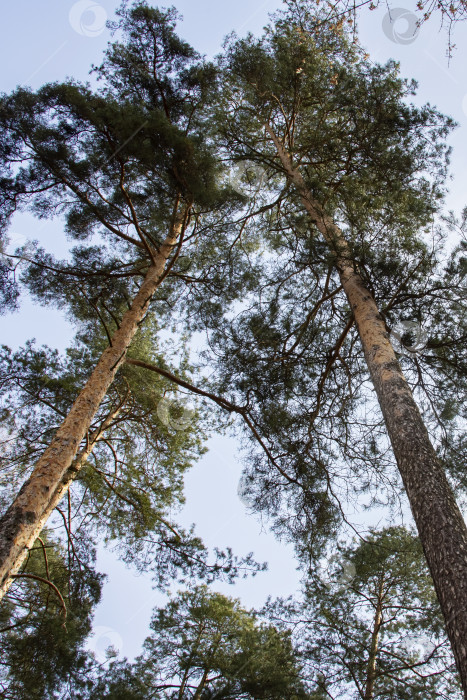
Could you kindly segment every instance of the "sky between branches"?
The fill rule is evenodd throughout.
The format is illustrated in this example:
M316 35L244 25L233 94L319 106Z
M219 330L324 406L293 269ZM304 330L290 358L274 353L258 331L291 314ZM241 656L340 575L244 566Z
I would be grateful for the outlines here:
M60 81L70 77L86 82L91 63L99 63L110 35L105 26L106 17L111 19L121 0L79 0L49 0L45 3L35 3L30 0L10 1L3 6L0 30L0 92L11 92L19 83L36 89L46 82ZM460 24L455 29L453 40L457 48L448 64L446 32L439 30L439 18L435 16L417 32L412 10L416 3L402 1L393 3L395 22L390 25L387 7L383 5L373 12L364 7L359 16L359 37L373 61L385 63L391 57L401 62L401 76L418 80L419 89L414 101L419 105L429 101L460 124L449 139L453 149L447 206L458 212L467 204L464 169L467 158L467 26ZM218 586L223 592L241 597L245 606L260 606L268 596L288 595L296 590L298 580L291 549L277 543L254 517L248 516L236 493L241 467L234 440L216 437L210 444L211 450L188 475L186 483L187 503L182 519L183 525L196 521L198 531L209 547L231 545L239 556L253 549L258 560L270 562L270 572L230 587ZM97 567L109 575L102 602L96 613L94 649L98 651L109 641L130 658L138 653L146 633L152 606L163 603L163 597L152 592L150 581L136 578L108 553L102 553ZM185 18L176 31L198 51L212 57L221 50L223 38L234 29L240 36L248 32L260 33L268 14L282 5L276 0L175 0L174 4ZM15 349L31 338L62 350L71 342L74 328L58 311L38 308L25 299L19 312L0 318L0 341ZM59 222L37 222L25 215L16 217L10 232L13 248L28 238L38 238L48 250L63 258L68 249Z

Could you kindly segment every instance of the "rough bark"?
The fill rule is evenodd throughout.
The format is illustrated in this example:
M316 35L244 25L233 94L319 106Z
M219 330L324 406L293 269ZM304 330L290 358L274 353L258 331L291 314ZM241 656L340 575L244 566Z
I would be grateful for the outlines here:
M288 153L269 125L265 128L274 143L286 175L298 191L304 207L334 254L336 268L354 315L368 367L383 415L394 453L405 488L442 611L466 699L467 697L467 528L441 464L432 445L426 428L407 381L403 374L391 344L384 320L379 312L373 296L365 286L353 262L350 248L342 231L325 212L307 188L299 170L294 167Z
M86 445L76 457L53 493L41 517L35 525L34 530L30 536L29 545L24 551L23 557L18 563L18 569L26 557L30 548L33 547L42 530L53 511L58 505L69 489L71 484L91 454L96 444L118 415L123 405L121 404L108 415L99 427L91 434L87 440ZM13 581L16 574L12 572L11 576L5 578L0 588L0 599L5 595Z
M94 416L114 379L116 372L125 359L126 354L132 340L146 314L151 298L162 280L168 259L177 241L185 221L185 213L176 216L170 232L158 251L153 254L153 261L130 308L123 316L120 326L111 339L111 345L104 351L92 373L54 437L36 464L30 477L23 485L16 498L0 520L0 601L13 580L12 576L16 574L51 512L66 492L74 475L69 471L78 452L81 443L88 432Z
M382 575L378 586L376 606L369 656L367 667L367 673L364 700L373 700L376 675L376 660L378 648L380 628L381 626L383 602L384 580L384 576Z

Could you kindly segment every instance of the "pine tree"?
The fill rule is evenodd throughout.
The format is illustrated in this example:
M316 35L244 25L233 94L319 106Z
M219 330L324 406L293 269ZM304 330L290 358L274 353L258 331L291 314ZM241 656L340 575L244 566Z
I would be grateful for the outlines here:
M88 663L88 653L83 646L91 630L92 612L100 597L103 577L94 570L94 550L89 543L76 543L75 556L71 561L65 549L49 532L45 531L30 551L23 570L16 578L3 602L0 614L0 697L20 699L27 697L33 699L64 697L61 692L71 683L81 686L81 676Z
M226 198L217 187L216 175L219 169L208 141L206 107L212 99L215 81L214 67L204 63L194 51L174 34L175 12L150 9L144 1L129 9L122 5L118 26L124 33L124 42L111 45L97 74L104 83L98 92L74 83L47 85L36 93L23 89L2 98L0 113L2 173L1 199L3 227L19 206L28 208L40 217L53 216L59 212L66 216L66 231L77 240L86 240L97 231L103 244L78 248L75 252L75 266L55 264L52 258L40 250L30 264L43 273L30 278L38 294L50 298L55 293L60 304L61 295L43 277L57 272L68 277L69 285L80 282L85 299L101 317L103 306L110 318L108 344L63 422L9 509L1 518L1 590L3 594L57 501L64 494L63 481L89 430L91 422L121 366L133 338L161 282L170 275L184 283L186 265L179 253L185 237L195 251L197 241L204 235L203 216L216 211ZM92 287L98 282L102 285L96 296ZM25 166L17 170L15 164L23 160Z
M324 566L305 578L304 598L294 603L277 602L270 605L271 618L286 619L294 631L294 640L305 666L305 674L319 690L334 698L361 698L365 700L380 698L453 698L462 696L449 644L443 629L442 618L420 543L415 534L402 527L390 527L380 531L374 531L364 539L347 546L342 545L328 563L328 571Z
M89 698L130 698L157 697L199 700L203 698L236 699L277 699L287 697L291 700L308 697L300 678L300 668L290 641L290 633L277 630L273 625L258 621L255 614L242 608L239 601L211 591L204 585L180 593L163 608L156 610L151 623L152 633L145 641L145 651L132 665L122 662L113 664L90 689Z
M318 371L316 362L312 369L318 377L316 408L306 440L314 470L332 493L330 443L343 443L348 454L353 448L346 438L347 426L340 419L348 407L334 405L334 421L328 420L332 431L311 445L313 426L326 395L325 416L332 404L332 395L322 390L336 363L342 362L344 382L353 376L339 354L350 330L356 324L368 373L373 384L441 606L463 685L467 692L467 654L462 640L466 637L467 530L440 460L436 453L390 341L388 329L375 301L375 289L359 261L374 245L395 257L390 260L389 276L398 280L393 296L405 279L398 276L408 260L430 263L418 234L429 226L441 199L448 152L441 141L453 124L431 107L417 109L403 103L414 87L398 79L397 65L372 66L341 30L309 12L307 4L292 3L290 11L279 17L262 39L232 40L225 58L225 91L219 124L225 146L235 161L252 161L276 183L282 175L283 189L276 188L270 198L272 211L274 194L294 214L308 223L298 234L277 224L280 214L270 211L262 218L276 247L293 250L287 265L296 267L288 303L297 307L311 300L301 318L303 332L307 331L326 300L332 309L335 342L326 346L327 365ZM250 331L264 347L275 350L278 373L291 335L287 326L278 327L271 324L281 312L281 274L269 298L271 319L249 316ZM279 412L258 398L258 409L266 427L281 421ZM306 463L301 462L299 476L313 487L318 479L306 473ZM287 383L270 387L269 394L281 391L287 400L291 395ZM243 375L237 387L252 394L253 383ZM227 364L238 365L242 351L235 356L230 345ZM343 292L347 303L336 312L333 300ZM307 274L313 283L303 297ZM288 442L283 419L281 443ZM243 338L244 355L252 348ZM278 262L277 269L284 270L284 262ZM298 243L300 254L291 247ZM314 243L319 234L321 245Z
M165 589L172 579L197 577L209 580L220 576L232 580L241 573L255 572L259 569L250 556L239 560L229 551L217 551L213 561L201 540L192 531L186 531L175 522L173 514L184 502L184 474L204 451L203 440L207 421L193 407L189 412L177 398L173 383L160 375L145 376L138 366L125 364L93 420L86 446L74 463L53 505L71 555L79 544L92 543L97 537L117 547L124 560L141 571L150 571L158 585ZM105 336L95 333L79 335L76 345L68 350L64 358L47 348L36 348L31 342L15 353L4 347L0 355L0 386L2 441L3 454L0 463L2 502L6 503L56 429L57 424L70 408L86 375L105 346ZM150 361L167 370L171 368L158 347L157 333L150 317L133 341L129 354ZM74 483L71 491L66 488L71 477ZM184 361L177 372L183 376Z

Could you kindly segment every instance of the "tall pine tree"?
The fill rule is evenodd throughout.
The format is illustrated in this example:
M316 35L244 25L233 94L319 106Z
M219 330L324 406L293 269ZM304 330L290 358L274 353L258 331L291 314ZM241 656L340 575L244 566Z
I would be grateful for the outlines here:
M318 280L309 290L310 297L294 295L295 309L307 301L317 302L304 310L302 317L303 330L309 329L325 301L334 310L334 297L344 294L346 302L340 314L333 313L332 323L339 325L317 384L317 406L310 425L311 429L322 408L323 390L353 323L357 328L367 369L377 395L387 431L429 565L464 688L467 693L467 650L463 641L467 635L467 531L442 464L437 455L389 338L389 330L375 300L376 293L359 262L365 251L377 245L393 255L390 268L397 283L393 296L405 279L399 275L407 260L430 260L417 236L430 225L441 196L448 152L442 141L453 123L429 106L417 110L403 101L414 88L399 79L396 65L374 66L340 29L310 10L309 3L289 3L289 11L278 17L262 39L231 40L225 58L225 93L219 122L224 144L234 161L252 161L264 170L267 178L286 186L288 206L308 225L296 237L301 255L294 254L296 292L300 289L299 270ZM287 354L287 326L276 334L270 320L257 318L257 328L249 327L261 344L275 347L277 366L280 370L280 352ZM334 441L346 444L346 428L335 406ZM271 317L280 313L281 276L276 283L277 297L270 305ZM326 479L323 463L327 453L314 451L314 465ZM273 214L264 224L280 238ZM285 233L284 249L294 233ZM230 364L238 360L229 349Z

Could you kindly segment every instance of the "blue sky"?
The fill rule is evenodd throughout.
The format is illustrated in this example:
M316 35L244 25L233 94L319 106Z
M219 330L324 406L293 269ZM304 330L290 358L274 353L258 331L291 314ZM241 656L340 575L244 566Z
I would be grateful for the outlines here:
M0 32L0 91L9 92L19 84L39 88L43 83L72 77L86 81L91 63L98 63L110 36L104 25L105 16L111 18L120 1L110 0L72 2L68 0L47 0L47 4L28 0L17 0L3 5ZM415 37L405 36L412 22L412 3L401 0L397 22L389 25L386 6L373 12L363 9L360 18L360 39L374 62L385 62L392 57L400 62L402 75L420 82L416 104L429 102L454 118L460 125L450 138L453 149L450 189L448 205L458 211L467 203L465 170L467 143L467 27L456 27L454 40L458 47L449 65L446 56L447 38L436 17L422 27ZM238 555L254 549L258 561L269 560L270 572L223 590L241 598L247 606L261 605L268 595L288 595L296 590L298 578L290 549L276 542L267 531L267 525L248 515L236 494L241 465L235 441L217 437L210 442L210 451L187 477L187 505L182 515L185 523L197 522L198 530L209 546L232 546ZM152 606L163 601L162 596L152 591L150 581L135 577L109 553L101 552L98 566L110 576L95 619L97 633L92 645L99 653L109 641L126 655L132 656L138 652L145 636ZM212 56L220 50L224 36L234 29L239 34L260 32L268 13L281 6L277 1L176 0L174 4L184 17L178 32L200 52ZM73 337L74 329L57 311L38 308L25 299L19 313L0 318L0 341L16 348L31 337L63 350ZM21 242L22 237L36 238L59 255L66 254L67 245L58 222L38 222L26 215L15 219L11 231L14 242Z

